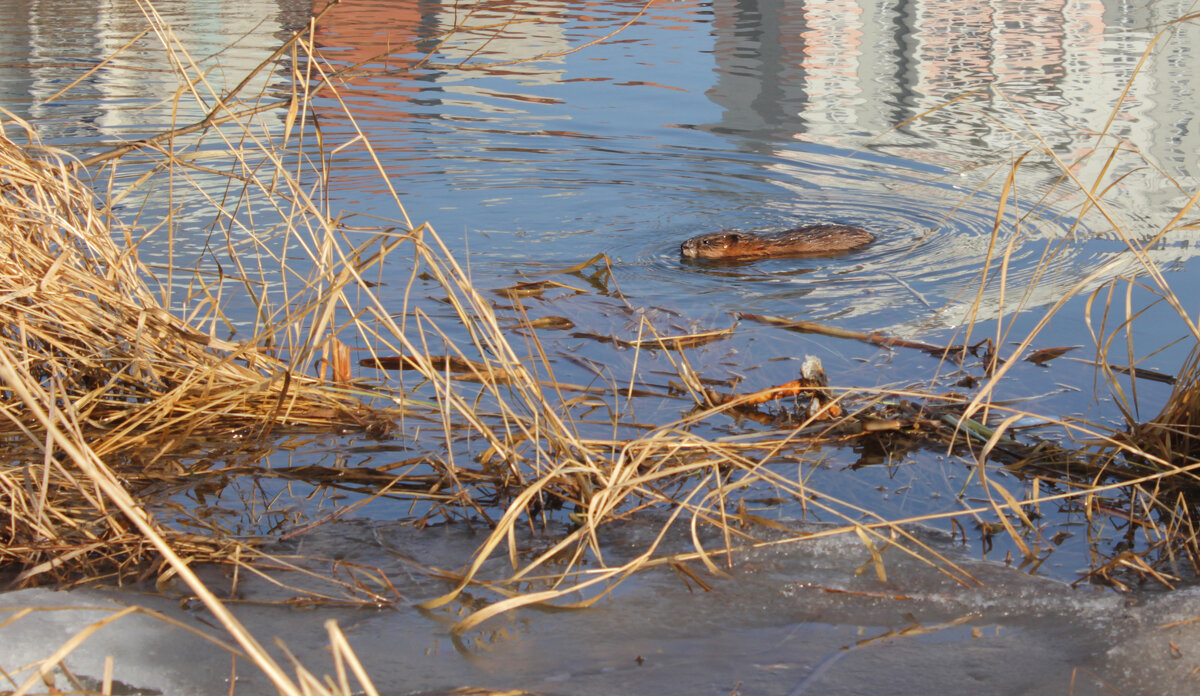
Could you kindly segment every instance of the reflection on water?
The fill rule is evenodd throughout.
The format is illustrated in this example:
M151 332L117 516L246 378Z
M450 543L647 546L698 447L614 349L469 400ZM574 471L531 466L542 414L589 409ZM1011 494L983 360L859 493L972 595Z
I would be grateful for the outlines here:
M1107 223L1076 220L1078 200L1041 200L1053 168L1036 169L991 240L1003 169L977 193L980 177L958 169L1004 154L1033 127L1062 145L1069 160L1095 143L1070 135L1102 128L1109 115L1097 95L1114 102L1131 74L1104 33L1168 16L1111 13L1101 3L1040 3L1031 8L919 5L904 11L884 3L788 3L778 2L652 5L630 2L595 6L507 3L482 5L471 11L435 3L400 10L387 3L365 3L335 11L322 37L325 57L347 67L357 118L416 220L431 220L456 247L482 262L521 260L564 265L602 251L619 258L627 283L684 306L696 292L731 309L751 300L768 309L801 291L808 315L858 315L874 327L921 324L938 308L935 325L955 325L973 302L986 259L1008 253L1006 277L1023 292L1008 295L1025 306L1043 304L1109 259L1117 245L1087 242L1107 232ZM673 255L678 241L698 232L729 228L778 229L817 219L859 224L879 232L884 241L873 250L836 259L756 266L733 288L728 275L704 275L680 266ZM1156 118L1124 119L1113 132L1153 152L1172 147L1170 159L1194 158L1193 137L1163 139L1158 125L1177 119L1166 111ZM371 162L346 152L335 187L360 193ZM635 23L611 42L576 53L564 53L633 18ZM982 293L983 318L1015 307L998 307L998 286ZM316 110L351 137L336 103ZM902 128L863 150L864 139L904 123ZM934 109L976 89L961 109ZM1159 251L1163 260L1190 253L1176 245ZM1166 90L1184 89L1190 76L1183 70ZM353 49L335 47L337 37L352 37ZM383 200L374 200L380 214L395 214ZM1034 267L1048 254L1055 260L1039 272ZM1125 35L1125 42L1149 40L1144 33Z
M79 3L56 0L7 0L0 4L0 18L7 34L0 44L0 104L25 118L34 120L42 136L61 146L73 146L77 154L102 148L99 143L153 135L174 125L186 125L205 116L193 99L179 94L179 83L170 68L172 62L197 64L207 71L208 83L195 86L209 108L214 107L216 95L237 83L273 51L288 28L308 19L298 14L298 2L289 9L272 0L211 1L202 3L154 2L156 21L170 25L175 45L166 46L151 34L130 46L126 45L148 27L148 20L137 0ZM264 84L265 75L245 88L253 93ZM60 95L64 88L82 77L79 83Z
M1153 26L1184 11L1183 3L1160 3L1137 9L1101 2L978 3L792 2L553 3L366 0L339 4L318 25L316 70L340 90L357 123L348 122L340 102L323 96L312 104L313 123L336 150L332 201L345 210L404 217L379 180L375 156L415 222L430 221L459 253L468 250L478 278L507 273L513 261L566 266L602 251L617 259L626 284L686 313L697 292L721 310L752 302L782 312L779 299L807 296L793 311L811 316L859 316L862 326L907 331L928 323L955 326L973 302L988 254L1009 253L1007 277L1021 288L1022 306L1042 305L1111 258L1110 224L1095 214L1077 221L1081 200L1045 194L1058 168L1031 155L992 244L992 218L1009 161L1029 150L1030 127L1056 145L1061 160L1073 163L1098 141L1087 133L1102 131ZM63 14L52 0L28 0L2 8L9 25L25 27L0 66L0 88L17 111L38 119L45 134L65 144L134 137L201 118L203 108L180 111L165 61L190 58L209 68L208 104L267 55L270 48L324 2L209 2L202 13L174 4L163 10L180 45L170 52L149 36L53 103L44 100L141 31L145 21L133 0ZM883 243L861 254L798 264L767 263L746 272L743 283L680 265L673 254L681 238L727 228L776 229L822 220L860 224L879 232ZM1177 176L1194 173L1200 136L1183 125L1195 118L1193 35L1182 35L1152 61L1110 131ZM1111 214L1145 235L1167 218L1169 197L1144 169L1109 196ZM142 249L146 259L208 265L206 222L180 206L174 248L148 241ZM1173 240L1150 252L1159 262L1182 262L1193 252ZM984 290L981 317L1014 310L998 307L999 290ZM1043 281L1033 267L1049 252L1055 257ZM1102 156L1079 165L1084 183ZM623 32L582 49L628 23ZM1133 166L1118 157L1117 174Z
M1121 248L1109 222L1051 187L1060 169L1039 153L1030 154L1011 194L1002 199L1008 167L1045 137L1088 186L1108 152L1078 162L1090 148L1122 140L1163 171L1187 183L1200 169L1193 76L1200 56L1194 33L1174 37L1152 60L1111 127L1105 125L1156 25L1188 8L1180 1L1133 8L1118 2L752 2L482 2L360 0L336 6L320 25L311 61L297 50L297 64L338 89L354 120L327 90L310 105L304 155L325 157L333 164L325 190L332 218L355 212L432 222L484 289L512 286L525 273L570 266L603 251L612 258L623 304L599 293L529 303L531 313L569 314L578 331L546 337L548 359L591 360L604 380L661 359L618 353L588 335L636 333L645 316L657 312L685 334L691 322L727 327L729 310L827 320L851 327L917 333L920 326L954 327L972 306L984 318L1047 302L1112 259ZM322 2L247 0L163 4L179 44L169 51L150 35L61 97L50 97L142 31L144 19L134 0L86 5L60 0L20 0L0 5L0 17L13 32L0 53L0 89L5 105L34 120L53 142L85 152L199 119ZM680 263L678 243L697 233L729 228L781 229L822 219L872 228L880 241L866 249L830 258L782 259L722 268ZM814 479L880 515L957 507L963 463L920 452L902 461L821 467ZM196 171L188 181L149 180L148 218L171 206L180 226L172 242L152 237L140 249L146 260L214 268L222 261L207 235L215 217L206 197L227 183ZM1121 154L1110 176L1128 175L1106 198L1109 216L1145 237L1170 217L1176 195L1144 161ZM813 343L762 330L750 340L707 345L691 354L706 376L742 378L774 360L790 361ZM791 634L764 629L751 644L772 661L755 678L778 693L798 683L797 673L848 642L838 634L792 663L775 648ZM758 560L770 568L745 578L746 601L778 610L782 589L813 565L800 554ZM207 69L200 104L180 99L165 62L185 56ZM839 374L863 381L898 379L849 364L872 359L874 347L833 347ZM676 635L658 641L685 656L654 676L666 684L700 651L728 648L720 637L702 645ZM1178 231L1148 253L1185 268L1197 248L1194 230ZM745 615L712 605L685 630L744 628ZM1027 595L966 597L963 612L1060 595L1041 586ZM284 60L244 94L285 95L292 63ZM610 685L607 662L627 658L611 640L602 659L567 675ZM402 306L407 271L401 258L380 280L384 300ZM792 623L824 622L847 605L807 599L824 613L758 614ZM312 446L296 456L376 462L340 441L321 454ZM648 422L672 422L684 405L670 403L637 414ZM411 629L371 616L360 630L371 636ZM538 656L497 651L494 672ZM597 612L595 635L609 635L623 624ZM628 590L634 604L661 598L644 586ZM829 572L841 578L864 562L860 554ZM860 623L878 627L894 619L864 610ZM231 215L257 227L270 219L238 209ZM555 639L577 629L573 619L554 625ZM937 581L914 574L910 587L930 589ZM215 157L223 144L206 141L198 150ZM422 631L445 631L439 622L423 616ZM273 501L284 490L251 482ZM1072 571L1047 563L1043 571L1061 576ZM1080 628L1072 640L1095 639ZM267 130L282 131L282 114Z

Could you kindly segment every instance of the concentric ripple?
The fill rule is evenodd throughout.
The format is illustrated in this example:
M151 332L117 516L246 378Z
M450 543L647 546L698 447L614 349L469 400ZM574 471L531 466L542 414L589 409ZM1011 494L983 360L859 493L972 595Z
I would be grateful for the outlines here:
M1094 240L1093 233L1068 213L1051 209L1019 210L1010 205L998 226L995 221L1000 201L984 193L948 184L946 180L897 161L867 166L853 156L828 157L821 167L786 165L770 166L738 207L700 207L685 225L673 224L651 239L632 231L622 235L615 254L638 265L631 282L638 286L661 286L666 278L679 287L655 291L717 310L758 312L801 318L864 316L866 326L897 329L914 324L957 325L972 311L978 320L1049 302L1112 257L1118 246ZM678 244L694 234L729 229L774 232L813 222L839 222L874 231L878 240L869 247L837 255L720 263L680 259Z
M569 267L600 253L608 254L623 293L637 304L664 307L685 317L747 310L810 319L838 317L860 327L901 331L991 318L1055 301L1069 288L1102 267L1124 248L1076 219L1078 201L1037 204L1046 187L1029 179L1001 206L1002 177L989 182L985 172L955 173L996 154L989 118L956 121L948 112L896 132L883 151L859 145L913 113L904 92L877 91L867 78L850 86L827 62L796 68L803 57L770 20L754 13L715 19L706 4L616 4L579 13L567 7L514 3L524 23L508 25L481 47L469 32L456 37L469 51L439 42L426 24L399 24L386 33L375 24L386 12L345 12L326 39L327 59L357 66L346 77L345 99L358 121L351 126L340 101L315 100L326 142L354 142L362 131L372 148L338 148L329 185L333 204L394 219L391 198L377 180L380 163L414 221L429 221L484 285L503 286L529 271ZM742 265L691 264L679 258L678 244L696 234L732 228L771 231L822 221L856 224L877 233L871 247L838 256L764 260ZM440 46L426 59L421 50L358 63L351 57L381 55L407 31L414 46ZM1041 127L1063 129L1063 114L1052 109L1026 116ZM618 40L568 50L628 21ZM1160 258L1176 261L1194 253L1181 242ZM819 21L776 9L782 22ZM450 27L463 18L437 15L425 19ZM331 52L340 41L349 43L350 57ZM1120 270L1115 265L1090 281L1097 284ZM830 71L823 82L805 70ZM867 93L884 95L883 101L861 101ZM1032 176L1053 178L1045 167ZM487 15L471 19L492 27Z

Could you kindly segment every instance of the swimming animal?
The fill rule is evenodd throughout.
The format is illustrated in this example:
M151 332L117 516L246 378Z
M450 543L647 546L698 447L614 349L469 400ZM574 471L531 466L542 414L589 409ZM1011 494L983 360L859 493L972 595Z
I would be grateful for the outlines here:
M875 239L874 235L864 229L846 225L821 223L807 225L776 233L765 234L737 231L725 231L700 235L684 241L680 249L682 256L689 258L717 260L733 259L742 260L761 258L802 256L831 254L852 250L872 243Z

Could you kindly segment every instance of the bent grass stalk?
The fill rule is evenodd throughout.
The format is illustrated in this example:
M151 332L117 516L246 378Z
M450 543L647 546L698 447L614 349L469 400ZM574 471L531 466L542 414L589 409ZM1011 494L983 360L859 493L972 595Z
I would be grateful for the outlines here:
M634 571L697 562L713 574L725 573L738 552L854 533L862 542L877 577L886 578L886 548L935 566L962 585L979 581L913 532L913 525L949 519L996 519L1024 557L1035 558L1040 533L1025 509L1196 477L1199 362L1195 352L1163 414L1128 437L1088 423L1049 418L1073 439L1097 443L1080 451L1056 450L1063 461L1092 460L1096 480L1050 496L1035 488L1019 497L987 470L1019 419L1041 415L999 403L993 396L1042 329L1074 298L1088 294L1103 305L1104 320L1094 332L1099 364L1106 365L1109 345L1139 317L1128 300L1116 329L1107 329L1112 293L1131 257L1195 338L1197 325L1133 235L1122 232L1130 249L1065 290L1013 349L992 358L984 384L967 400L916 390L833 389L847 414L828 424L810 416L779 431L722 440L698 435L697 426L726 416L739 402L712 404L687 350L726 337L725 330L677 335L639 319L627 385L607 373L612 438L589 438L555 373L560 365L535 329L528 332L527 355L520 354L485 293L429 224L413 224L371 143L305 31L291 38L292 98L264 107L240 95L252 78L222 97L144 1L154 30L174 58L183 90L200 103L215 103L201 121L91 161L111 166L108 206L135 200L151 177L121 178L120 157L134 151L157 158L152 168L212 207L233 273L195 268L182 298L171 281L180 268L150 269L112 241L114 231L140 243L149 233L118 228L96 211L90 190L72 177L79 166L39 147L27 126L28 146L0 140L0 166L6 179L0 204L13 282L2 287L0 358L7 436L29 451L25 465L0 469L0 493L9 501L13 532L0 558L27 568L23 580L66 579L74 572L115 572L88 566L86 551L102 547L132 568L145 562L144 541L165 561L154 572L179 574L283 693L312 693L326 687L294 661L294 681L199 581L176 549L190 543L192 562L258 556L230 539L185 537L165 531L113 473L124 457L150 452L149 466L199 433L250 432L260 438L291 428L383 429L383 422L437 424L446 454L425 494L432 501L448 484L452 503L491 522L490 534L460 572L437 571L452 584L422 606L446 607L471 586L485 587L503 598L459 621L459 634L511 609L537 604L590 606ZM817 460L802 449L827 442L889 402L906 398L949 409L958 426L942 443L973 462L989 503L941 513L892 520L813 488L804 475L784 476L771 463L790 455L800 470ZM332 178L329 156L361 146L393 199L398 218L362 235L331 209L322 187ZM696 403L696 410L639 437L621 437L650 350L662 353ZM423 384L328 383L309 373L322 350L343 341L361 346L371 359L401 355L414 366ZM1013 240L1001 247L1000 232L1011 193L1019 189L1025 153L1008 164L988 255L963 333L970 337L986 303L1007 298ZM737 495L756 486L779 492L830 522L822 528L801 530L738 508ZM604 527L650 509L667 512L653 541L628 560L606 563ZM1030 124L1024 138L1062 169L1058 183L1121 229L1103 203L1119 142L1093 182L1083 182ZM213 328L228 323L226 283L238 284L254 298L259 322L242 343L216 337ZM526 556L520 530L544 519L550 502L573 510L574 526L542 551ZM411 251L402 307L389 307L363 278ZM219 138L230 160L221 171L170 149L186 135ZM1170 522L1167 530L1147 519L1146 534L1182 537L1196 551L1194 520L1176 501L1155 499ZM337 692L348 693L351 673L369 694L374 689L334 625L328 627L337 658ZM340 145L308 114L316 92L338 107L351 135ZM995 342L1000 351L1030 299L1027 287L996 314ZM268 108L287 108L283 132L254 120ZM664 540L682 527L694 550L663 553ZM442 354L470 364L471 387L454 378ZM969 432L980 414L1001 418L980 443ZM419 295L438 287L449 313L432 314ZM510 564L506 577L483 574L484 564L501 552ZM1148 468L1105 483L1102 476L1133 460ZM455 445L466 435L488 445L473 458ZM213 196L204 182L216 172L225 177L227 191ZM1198 192L1154 238L1165 235L1200 198ZM1048 244L1036 280L1053 265L1055 250ZM106 511L115 505L137 533ZM257 228L246 207L272 224ZM167 280L159 295L150 288L163 272ZM290 156L316 147L319 157Z

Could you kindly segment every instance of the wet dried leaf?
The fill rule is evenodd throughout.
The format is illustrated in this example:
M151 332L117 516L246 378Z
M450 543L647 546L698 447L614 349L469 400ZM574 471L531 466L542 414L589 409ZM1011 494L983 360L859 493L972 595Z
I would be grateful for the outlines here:
M585 261L570 267L551 272L565 274L576 273L595 264L603 263L601 268L606 269L611 266L611 262L609 258L606 254L601 253L596 255Z
M545 291L553 289L563 289L568 290L575 294L583 294L589 291L554 281L534 281L519 283L509 287L496 290L496 294L511 299L518 299L528 297L540 297Z
M1064 347L1059 347L1039 349L1025 358L1025 360L1039 365L1043 365L1048 362L1062 356L1066 353L1081 347L1082 346L1068 346Z
M360 366L386 370L422 370L425 360L436 372L469 373L504 375L502 371L496 370L483 363L454 356L424 356L420 359L408 356L377 356L370 358L364 358L359 361Z
M525 322L522 322L522 326L537 329L569 330L575 328L575 323L566 317L556 316L547 316Z
M728 329L696 333L678 336L664 336L630 341L617 339L621 344L631 347L642 349L656 349L679 350L696 347L722 340L731 336L734 330L732 327Z

